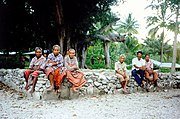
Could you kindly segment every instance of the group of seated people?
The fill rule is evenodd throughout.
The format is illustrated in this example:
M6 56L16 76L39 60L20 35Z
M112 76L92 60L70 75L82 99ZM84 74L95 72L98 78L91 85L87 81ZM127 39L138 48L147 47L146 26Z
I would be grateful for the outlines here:
M35 87L38 79L38 75L43 71L47 76L50 82L50 87L48 87L47 91L51 91L54 90L56 94L60 91L60 88L64 78L67 78L70 83L71 81L72 85L72 90L76 92L78 91L77 89L82 87L86 82L86 81L84 78L84 74L79 70L78 63L77 59L75 55L75 51L74 49L70 49L69 48L68 53L63 59L63 57L60 53L60 46L58 45L54 45L52 49L52 53L51 53L45 58L42 54L42 48L38 47L35 48L35 56L31 61L29 67L29 68L24 71L24 76L26 83L25 89L28 91L29 90L29 86L32 85L32 87L30 91L30 93L33 93L35 91Z
M132 69L131 73L138 85L139 86L148 91L149 91L150 86L153 86L154 84L154 91L158 91L158 84L157 86L158 74L153 69L153 62L151 60L149 55L147 54L145 55L145 59L146 60L142 59L142 55L143 55L142 51L138 51L137 53L137 57L133 58L132 61ZM115 67L116 75L120 80L120 82L122 86L123 90L126 93L130 93L127 90L127 85L129 81L129 75L127 74L127 70L125 62L124 62L126 57L122 53L119 58L119 61L115 63ZM154 77L152 78L151 79L151 74Z
M68 53L64 58L60 53L60 46L58 45L54 45L52 49L52 53L51 53L45 58L42 54L42 48L38 47L35 48L35 56L31 61L29 67L29 68L24 71L24 75L26 83L25 89L29 91L29 86L32 85L32 87L30 93L33 93L35 90L35 88L40 72L44 72L47 76L50 82L50 87L48 87L47 91L51 91L54 90L56 94L60 91L60 87L64 79L65 78L69 79L67 80L72 83L72 90L75 92L79 91L77 89L81 88L86 82L84 75L79 69L77 58L76 58L74 49L70 49L69 48ZM150 59L150 57L147 53L145 56L145 61L142 57L142 53L143 52L139 51L137 53L137 57L132 59L132 69L131 73L138 85L144 89L145 88L148 90L149 87L147 85L149 81L155 87L159 86L157 84L158 74L153 69L153 63ZM129 93L127 89L127 87L129 80L129 76L127 72L127 69L125 61L126 56L123 54L121 54L118 61L115 64L115 73L117 77L120 81L122 88L125 93ZM153 79L149 76L153 74Z

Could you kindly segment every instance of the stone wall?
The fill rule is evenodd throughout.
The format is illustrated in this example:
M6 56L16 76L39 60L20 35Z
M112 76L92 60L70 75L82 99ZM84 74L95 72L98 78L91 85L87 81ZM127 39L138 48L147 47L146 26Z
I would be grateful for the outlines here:
M119 82L119 81L115 75L113 70L102 69L96 70L83 69L82 71L84 72L87 83L82 87L78 93L73 93L71 89L70 90L71 85L72 84L67 81L67 79L64 80L62 85L61 88L61 92L57 95L54 94L54 92L47 92L46 90L50 85L49 81L44 73L40 74L36 85L35 92L31 95L27 92L25 90L25 80L23 74L24 69L0 69L0 81L11 87L16 90L22 92L27 95L26 96L26 97L30 97L30 96L36 99L47 99L68 98L72 98L86 96L110 94L122 93L121 86ZM176 72L172 77L169 73L157 73L159 74L159 78L158 83L161 89L176 88L180 88L180 72ZM130 75L130 81L128 85L128 88L131 93L134 93L138 91L142 91L142 90L137 84L134 80ZM131 74L130 71L127 73Z

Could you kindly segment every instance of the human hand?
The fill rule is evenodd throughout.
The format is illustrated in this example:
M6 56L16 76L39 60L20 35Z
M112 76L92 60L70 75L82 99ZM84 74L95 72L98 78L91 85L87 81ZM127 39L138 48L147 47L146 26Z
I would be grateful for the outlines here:
M62 62L56 62L57 65L61 63Z
M147 72L150 74L154 73L153 72L153 70L151 69L147 69Z
M124 74L123 77L126 78L128 77Z
M141 70L145 70L145 67L143 66L138 68Z

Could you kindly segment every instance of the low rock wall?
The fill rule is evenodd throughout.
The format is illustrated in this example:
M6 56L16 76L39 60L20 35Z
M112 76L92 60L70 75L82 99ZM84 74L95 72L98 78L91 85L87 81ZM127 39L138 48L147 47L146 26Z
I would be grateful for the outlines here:
M0 81L4 83L12 88L16 90L24 93L27 97L31 96L36 99L46 99L67 98L72 98L86 96L110 94L122 93L122 88L119 82L119 81L115 75L114 70L102 69L95 70L83 69L81 70L84 72L87 83L80 89L78 93L73 93L70 88L71 88L71 83L66 80L65 78L61 87L61 92L57 95L54 94L54 92L47 92L46 90L50 85L50 83L45 74L43 73L39 75L37 83L35 88L35 92L31 95L26 91L25 90L25 80L23 75L24 69L0 69ZM161 89L176 88L180 88L180 72L176 72L172 77L169 73L158 73L159 75L158 84ZM133 77L129 76L131 77L128 86L129 92L134 93L142 90L137 84L134 80ZM131 74L130 72L129 70L129 74Z

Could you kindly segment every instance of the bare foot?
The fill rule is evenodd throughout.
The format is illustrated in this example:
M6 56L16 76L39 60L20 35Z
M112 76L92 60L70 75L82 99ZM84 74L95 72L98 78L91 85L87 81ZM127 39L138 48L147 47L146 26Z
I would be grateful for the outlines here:
M47 89L47 91L51 91L55 88L52 86L51 86Z
M129 93L126 88L123 88L123 92L126 94L128 94Z
M27 92L29 87L28 84L26 84L25 89Z
M32 93L30 94L34 93L35 89L31 89L30 93Z
M79 91L75 88L72 88L73 92L75 92L75 93Z
M58 90L55 90L55 95L58 95L59 91L60 92L59 88Z
M158 87L154 87L153 93L154 92L159 92L160 90L160 88Z
M56 95L58 95L58 91L56 89L54 93Z

